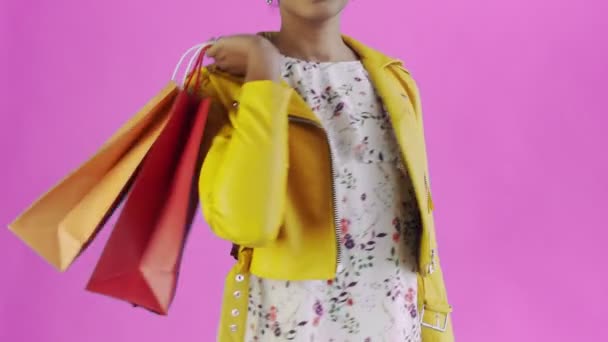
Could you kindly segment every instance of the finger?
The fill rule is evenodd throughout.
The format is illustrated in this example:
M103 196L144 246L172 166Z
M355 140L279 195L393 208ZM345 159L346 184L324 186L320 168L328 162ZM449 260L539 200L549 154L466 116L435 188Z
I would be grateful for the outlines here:
M214 60L213 64L217 70L224 71L226 71L231 68L231 66L229 62L226 58L222 58L222 56L217 56Z
M212 58L215 58L221 50L221 48L220 44L216 43L215 43L207 49L205 55Z
M209 64L204 67L210 72L213 72L220 69L219 68L217 65L218 64L213 63L211 64Z
M219 42L222 41L222 37L218 37L216 38L212 38L212 39L208 41L209 47L207 50L207 55L211 57L217 55L218 51L220 51L223 44ZM208 52L211 51L210 53Z
M219 53L212 59L214 59L213 64L215 64L219 67L223 67L222 68L226 67L227 61L226 57L223 54Z

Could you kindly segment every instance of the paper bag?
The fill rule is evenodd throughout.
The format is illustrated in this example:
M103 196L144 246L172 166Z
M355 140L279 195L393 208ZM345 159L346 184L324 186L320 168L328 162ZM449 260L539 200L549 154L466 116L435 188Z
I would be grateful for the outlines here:
M89 159L35 202L8 226L13 232L44 259L61 271L65 270L83 250L118 203L130 180L158 135L166 123L168 112L178 92L177 85L171 81L159 94L152 99L134 116L124 125Z

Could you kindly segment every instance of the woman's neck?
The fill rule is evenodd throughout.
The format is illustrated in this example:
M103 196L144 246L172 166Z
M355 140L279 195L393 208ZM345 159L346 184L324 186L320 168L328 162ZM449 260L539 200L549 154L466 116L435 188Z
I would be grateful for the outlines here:
M293 20L284 21L279 32L273 35L271 40L283 55L309 61L326 62L348 61L358 59L356 55L344 42L341 36L339 18L337 17L329 21L321 24L304 22Z

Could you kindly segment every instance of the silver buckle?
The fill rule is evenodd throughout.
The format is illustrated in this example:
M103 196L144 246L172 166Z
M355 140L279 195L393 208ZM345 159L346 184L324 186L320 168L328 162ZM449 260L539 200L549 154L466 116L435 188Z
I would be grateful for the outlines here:
M435 313L435 324L432 324L424 322L425 306L426 305L423 305L420 314L420 322L421 326L435 330L440 332L444 332L447 330L448 318L448 313L444 314L444 319L442 324L440 321L440 313Z

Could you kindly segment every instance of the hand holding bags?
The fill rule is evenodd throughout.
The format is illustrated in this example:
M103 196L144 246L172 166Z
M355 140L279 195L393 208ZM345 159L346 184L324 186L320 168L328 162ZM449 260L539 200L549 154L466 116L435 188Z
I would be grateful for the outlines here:
M99 262L87 286L88 290L121 299L160 314L166 314L175 292L182 252L187 234L193 218L198 197L195 180L200 166L199 154L206 121L210 106L209 98L200 99L197 94L192 94L188 91L190 82L195 79L195 89L199 89L201 77L200 70L205 49L199 52L194 73L189 76L186 86L179 92L171 110L169 121L143 163L124 208Z
M105 218L111 214L136 170L168 119L168 111L178 92L176 84L171 82L108 140L97 153L40 198L9 225L9 229L31 248L51 264L61 271L65 270L83 250L104 222Z

